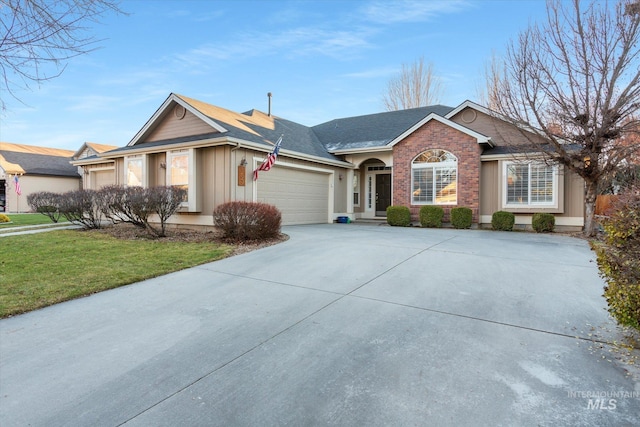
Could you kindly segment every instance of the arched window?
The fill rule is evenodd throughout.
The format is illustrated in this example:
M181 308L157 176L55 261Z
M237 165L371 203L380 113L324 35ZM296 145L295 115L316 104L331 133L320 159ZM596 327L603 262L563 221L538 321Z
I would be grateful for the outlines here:
M438 149L434 149L423 152L414 159L411 166L412 170L412 204L457 204L457 158L451 153L447 151Z

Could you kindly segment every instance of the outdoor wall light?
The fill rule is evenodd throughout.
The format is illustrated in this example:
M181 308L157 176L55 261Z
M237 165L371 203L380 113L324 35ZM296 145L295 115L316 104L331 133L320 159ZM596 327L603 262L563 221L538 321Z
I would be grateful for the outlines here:
M246 166L247 164L247 162L245 158L243 158L240 163L240 166Z
M165 162L161 162L160 164L160 168L165 169L166 169L167 165Z

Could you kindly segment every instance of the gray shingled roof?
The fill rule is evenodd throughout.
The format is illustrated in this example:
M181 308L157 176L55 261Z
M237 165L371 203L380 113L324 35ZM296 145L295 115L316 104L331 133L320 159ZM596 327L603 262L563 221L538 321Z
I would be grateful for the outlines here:
M352 117L337 119L312 127L313 131L328 151L333 151L349 149L371 148L384 146L429 115L433 113L443 117L454 108L442 105L431 106Z
M228 137L262 144L269 147L283 135L282 149L330 160L342 160L331 152L344 149L358 149L378 147L386 145L432 113L443 117L454 108L440 105L337 119L311 127L274 116L268 127L263 127L263 121L254 118L267 116L263 113L252 110L239 114L180 95L174 95L188 103L215 122L219 121L226 131L221 133L212 133L152 142L138 142L132 146L122 147L111 152L124 152L142 147L149 147L221 137ZM225 119L217 121L217 114L225 115ZM246 121L241 117L246 116Z
M0 153L8 162L20 165L24 169L26 174L54 176L61 176L79 178L77 167L70 164L71 157L67 157L47 155L4 150L0 150Z

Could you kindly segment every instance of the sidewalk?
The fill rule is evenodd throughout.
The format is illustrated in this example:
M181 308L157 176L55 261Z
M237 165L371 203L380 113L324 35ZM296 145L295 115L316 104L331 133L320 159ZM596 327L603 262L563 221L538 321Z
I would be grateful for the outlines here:
M32 234L56 230L67 229L74 229L81 228L81 226L75 224L67 223L60 223L56 224L53 223L49 224L45 224L33 225L5 228L0 227L0 237L3 237L19 235Z

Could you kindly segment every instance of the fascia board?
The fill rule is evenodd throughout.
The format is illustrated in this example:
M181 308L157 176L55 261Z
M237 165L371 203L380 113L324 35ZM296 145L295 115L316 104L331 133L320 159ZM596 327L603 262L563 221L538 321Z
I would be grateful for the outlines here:
M157 121L161 117L165 115L166 111L173 101L177 103L215 129L219 132L227 132L227 130L207 116L206 116L176 95L171 93L163 103L145 124L136 134L126 146L133 146L141 140L141 139Z
M331 154L340 155L359 154L372 152L385 152L392 151L392 146L387 145L380 147L367 148L353 149L345 149L339 150L329 151Z
M100 157L96 158L88 159L73 160L69 163L75 166L85 166L89 165L105 163L113 161L113 159L109 158Z
M542 159L545 157L539 153L541 152L522 152L524 153L503 154L481 155L481 161L509 160L531 160Z
M461 104L445 115L445 118L450 119L456 115L464 109L468 107L472 108L485 114L491 116L496 116L496 113L491 111L487 108L480 105L469 100L466 100Z
M139 148L123 151L111 153L112 152L103 153L102 159L112 159L125 157L129 155L163 152L179 149L192 148L201 148L218 146L223 145L231 145L237 148L244 148L267 153L271 153L272 147L240 139L229 137L219 137L196 141L191 141L180 143L173 143L148 147L143 145ZM355 168L351 163L337 160L331 160L316 156L303 154L285 149L281 149L279 154L287 157L301 160L347 168Z

